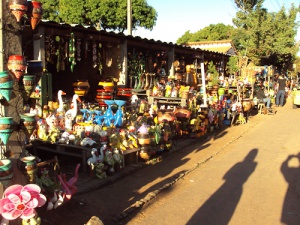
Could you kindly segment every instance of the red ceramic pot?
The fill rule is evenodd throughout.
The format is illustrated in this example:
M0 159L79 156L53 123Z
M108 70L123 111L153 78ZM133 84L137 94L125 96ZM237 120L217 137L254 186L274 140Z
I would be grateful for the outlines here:
M14 16L16 17L17 21L18 22L19 22L28 9L28 4L27 0L9 0L9 8Z

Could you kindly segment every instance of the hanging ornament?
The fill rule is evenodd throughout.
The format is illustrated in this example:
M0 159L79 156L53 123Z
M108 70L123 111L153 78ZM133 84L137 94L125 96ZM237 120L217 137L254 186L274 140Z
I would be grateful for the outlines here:
M32 29L34 30L40 21L41 21L43 13L42 4L41 2L34 0L29 4L29 16Z
M93 67L96 68L98 64L97 59L97 45L95 41L94 40L92 47L92 53Z
M71 33L71 35L69 43L69 62L71 63L70 68L72 73L74 71L74 67L76 64L75 55L76 49L75 44L75 40L74 33Z
M28 4L27 0L9 0L9 8L12 14L16 17L18 23L20 21L23 16L26 12L28 8Z

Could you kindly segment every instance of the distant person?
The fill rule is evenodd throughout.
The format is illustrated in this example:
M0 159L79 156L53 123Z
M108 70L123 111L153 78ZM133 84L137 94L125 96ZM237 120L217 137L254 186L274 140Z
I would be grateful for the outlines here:
M266 104L266 108L270 108L271 100L268 93L266 93L265 89L266 88L262 85L257 91L256 95L257 99L265 103Z
M279 75L277 82L277 87L276 100L276 104L277 108L278 106L282 107L284 103L285 95L286 79L281 75Z

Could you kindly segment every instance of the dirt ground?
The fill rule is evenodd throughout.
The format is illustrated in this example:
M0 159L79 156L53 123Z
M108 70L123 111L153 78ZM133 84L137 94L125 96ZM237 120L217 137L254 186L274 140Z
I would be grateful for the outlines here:
M278 131L274 133L276 139L268 136L269 129L274 130L274 124L278 123L278 119L284 122L279 126L286 126L283 132L298 132L300 126L299 122L294 120L295 116L300 113L300 109L292 110L291 104L287 103L284 107L279 109L276 115L264 115L252 113L247 124L232 126L226 126L219 132L201 140L177 140L178 149L162 156L155 164L147 165L141 160L139 166L131 164L121 172L122 176L111 176L105 181L100 181L95 178L87 178L88 175L81 173L79 177L78 184L80 191L68 202L55 210L46 212L44 207L38 210L39 214L42 218L42 224L49 224L82 225L87 223L92 216L96 216L100 218L105 225L116 224L187 224L188 221L175 223L167 222L162 223L157 220L145 222L145 217L152 215L151 218L162 217L170 218L168 211L163 214L154 214L151 210L152 206L162 198L170 199L173 205L182 208L189 207L189 203L183 203L182 199L176 197L175 191L171 194L168 192L173 192L173 188L182 186L181 191L189 191L184 189L185 183L182 178L186 176L191 176L197 173L201 173L201 169L203 165L212 165L215 169L214 159L222 164L222 157L230 157L235 154L238 156L238 153L230 153L232 149L247 147L247 149L262 148L267 147L263 140L272 141L277 140L276 145L283 146L287 141L291 147L291 144L298 147L296 135L290 135L291 139L287 140L280 137L281 133ZM269 161L265 164L270 168L274 167L270 160L270 155L264 157ZM68 162L65 166L74 167L77 162ZM202 179L208 179L211 174L201 174ZM265 134L258 137L259 129L264 129ZM282 224L280 223L254 223L251 224ZM188 193L189 200L194 193ZM299 152L299 149L293 149L294 153ZM162 209L165 208L163 204L158 204ZM289 112L289 119L284 117ZM141 213L143 208L147 208L145 212ZM241 146L234 146L237 142ZM289 137L286 133L283 138ZM259 142L251 140L257 140L259 137ZM234 224L244 224L242 223L231 223ZM226 170L221 172L226 174ZM283 184L282 188L287 188ZM257 204L260 204L259 199ZM167 198L166 193L169 194Z

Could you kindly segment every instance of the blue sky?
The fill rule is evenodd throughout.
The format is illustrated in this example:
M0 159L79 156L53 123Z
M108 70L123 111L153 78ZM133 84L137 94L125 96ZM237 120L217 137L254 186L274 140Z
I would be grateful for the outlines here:
M156 9L158 13L158 17L156 25L152 31L141 29L132 32L132 36L139 36L143 38L158 40L165 42L171 42L176 43L176 40L184 34L188 30L193 33L211 24L223 23L227 25L232 25L232 18L234 18L237 11L233 0L161 0L147 0L148 4ZM291 3L300 4L300 0L265 0L264 5L268 10L270 12L277 12L283 4L286 8L290 7ZM296 37L298 41L300 38Z

